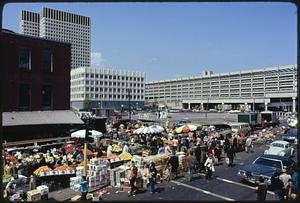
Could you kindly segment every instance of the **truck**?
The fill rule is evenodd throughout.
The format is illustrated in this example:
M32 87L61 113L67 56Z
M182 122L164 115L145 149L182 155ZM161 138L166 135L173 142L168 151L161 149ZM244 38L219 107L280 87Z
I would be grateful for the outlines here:
M270 111L262 111L258 116L258 121L262 128L263 127L267 127L279 125L279 120L276 114L276 112Z
M238 116L238 122L245 123L247 123L252 127L250 128L255 129L258 123L258 113L256 112L250 112L246 113L239 113Z

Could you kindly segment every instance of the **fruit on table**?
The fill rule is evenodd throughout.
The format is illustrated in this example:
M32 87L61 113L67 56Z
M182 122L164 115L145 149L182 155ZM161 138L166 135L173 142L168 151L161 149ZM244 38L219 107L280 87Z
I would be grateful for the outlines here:
M115 154L111 154L107 156L107 158L112 159L117 158L117 155Z
M129 153L126 152L121 154L120 155L119 157L123 160L128 161L126 160L131 160L132 159L132 155Z
M121 152L122 150L122 149L119 145L113 144L112 147L113 148L112 151L115 152Z
M72 170L74 169L66 165L61 165L63 166L59 166L54 169L54 171L61 171L68 170Z
M40 172L51 171L52 169L47 166L42 166L40 167L34 171L34 174L38 176L39 174L40 176Z

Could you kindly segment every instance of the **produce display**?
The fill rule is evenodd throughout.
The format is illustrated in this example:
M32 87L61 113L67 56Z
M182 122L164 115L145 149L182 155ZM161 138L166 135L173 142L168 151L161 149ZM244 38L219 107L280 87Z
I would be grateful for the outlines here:
M63 166L59 166L54 169L56 171L61 171L68 170L72 170L74 169L66 165L61 165Z
M121 154L118 156L122 159L120 160L124 160L127 161L132 159L132 155L129 153L125 153L127 152Z
M118 146L120 145L113 144L112 147L113 148L112 151L114 152L118 152L116 153L121 152L122 152L122 147Z
M11 180L12 176L8 174L4 174L3 177L3 183L8 182Z
M107 156L107 158L112 159L113 159L117 158L117 155L115 154L111 154Z
M38 176L40 176L42 172L48 172L53 170L47 166L42 166L40 167L34 171L34 174Z
M151 150L147 149L146 149L142 152L142 156L145 157L149 156L151 154Z

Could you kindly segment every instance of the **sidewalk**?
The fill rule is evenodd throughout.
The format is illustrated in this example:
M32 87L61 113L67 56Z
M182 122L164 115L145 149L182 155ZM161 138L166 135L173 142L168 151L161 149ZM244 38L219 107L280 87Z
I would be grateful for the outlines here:
M65 201L69 200L73 197L77 195L81 195L81 193L69 188L65 188L57 191L49 192L48 197L48 199L52 199L56 201ZM104 184L106 185L102 185L95 187L89 189L89 193L92 193L103 188L108 186L108 184Z

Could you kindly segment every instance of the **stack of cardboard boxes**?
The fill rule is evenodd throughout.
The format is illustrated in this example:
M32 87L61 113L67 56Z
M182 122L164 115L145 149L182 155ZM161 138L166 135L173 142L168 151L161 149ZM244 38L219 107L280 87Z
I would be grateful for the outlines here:
M105 160L91 159L90 162L90 164L88 164L88 174L89 178L88 181L89 187L96 187L100 185L107 184L109 181L109 168L107 165Z

